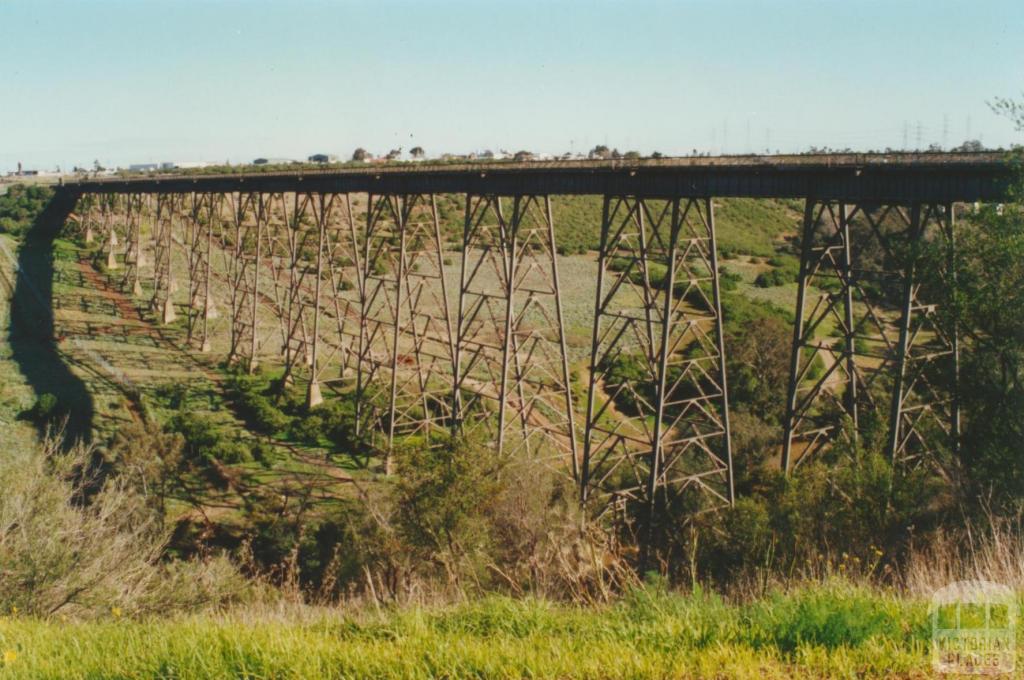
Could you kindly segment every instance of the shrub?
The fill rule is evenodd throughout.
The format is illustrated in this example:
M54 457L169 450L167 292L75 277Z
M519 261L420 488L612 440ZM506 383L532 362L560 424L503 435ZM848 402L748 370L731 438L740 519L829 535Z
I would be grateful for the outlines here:
M498 460L461 442L453 442L445 447L403 447L396 451L396 466L399 471L395 489L396 517L399 531L410 547L433 555L444 562L449 569L454 568L453 561L484 547L489 540L484 518L488 503L495 495Z
M221 425L215 422L208 413L183 412L176 415L169 424L169 429L181 435L183 441L182 452L183 460L191 465L208 469L212 463L236 464L247 463L254 460L254 443L243 439L236 435L232 435Z
M49 187L41 185L12 185L5 194L0 195L0 233L7 233L17 236L23 235L43 211L53 194L53 190Z
M7 613L13 610L40 617L63 615L82 617L109 616L113 608L127 615L164 614L216 606L243 597L247 588L237 573L225 560L215 559L205 562L162 562L164 537L155 523L136 512L142 501L117 476L109 480L84 503L84 487L94 485L94 480L82 477L82 471L89 469L93 452L81 447L62 455L55 442L48 442L42 451L16 451L0 458L0 566L0 611Z
M290 438L309 445L319 445L325 427L323 419L318 412L314 412L301 417L294 418L291 423L288 432Z
M765 288L783 285L786 281L778 269L772 269L759 273L754 281L754 285L760 288Z
M188 396L189 388L187 384L179 382L173 383L166 383L158 386L155 391L156 396L166 402L169 408L174 409L180 409L186 398Z
M315 411L320 419L322 436L331 442L337 451L352 453L356 452L359 443L355 434L356 428L355 405L353 400L344 399L330 401L318 407Z
M734 291L742 280L742 277L737 273L732 271L725 267L720 267L719 274L719 283L721 291Z
M269 469L274 467L281 459L279 451L271 444L264 442L253 442L251 449L251 454L253 459L258 462L265 468Z
M269 435L279 434L287 429L292 419L272 403L266 394L260 392L255 380L247 376L233 376L228 383L228 393L240 417L254 430L262 434Z
M238 440L228 441L221 439L209 450L209 456L214 459L226 464L238 464L250 462L254 459L250 447L247 443Z
M40 426L46 426L54 423L61 414L61 408L57 397L51 393L44 393L37 398L33 405L26 413L26 417L34 423Z

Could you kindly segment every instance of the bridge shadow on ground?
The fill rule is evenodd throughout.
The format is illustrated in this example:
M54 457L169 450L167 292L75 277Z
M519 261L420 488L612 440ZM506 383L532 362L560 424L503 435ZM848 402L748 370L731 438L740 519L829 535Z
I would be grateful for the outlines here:
M14 361L37 396L49 393L57 398L59 412L67 419L62 433L63 447L68 449L77 442L91 442L94 411L93 400L84 382L72 372L57 348L53 308L54 241L75 205L77 197L70 191L57 191L51 201L30 228L18 253L18 268L9 323L9 340Z

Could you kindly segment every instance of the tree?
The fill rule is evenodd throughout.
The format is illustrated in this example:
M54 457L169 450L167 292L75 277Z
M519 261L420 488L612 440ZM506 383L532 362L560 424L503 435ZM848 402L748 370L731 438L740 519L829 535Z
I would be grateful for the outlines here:
M1020 182L1013 200L1001 206L987 204L977 212L964 215L957 233L955 268L956 289L951 304L946 306L945 319L947 333L957 321L962 332L959 394L963 417L963 435L960 450L960 462L966 475L964 487L968 498L990 497L997 503L1017 504L1024 495L1024 461L1019 453L1024 449L1024 277L1024 208L1019 201L1024 192L1024 182ZM941 276L947 254L942 244L936 243L926 248L922 270L927 277L925 285L940 293L949 282Z
M410 150L410 154L412 158L417 159L421 159L425 157L425 153L424 149L420 146L415 146Z
M442 449L414 446L400 447L396 452L398 474L395 479L394 494L397 531L411 551L417 553L421 560L441 563L449 579L456 580L457 564L468 554L478 551L490 542L489 530L485 517L497 494L501 461L463 442L454 442Z
M610 149L605 145L597 145L588 154L590 158L595 159L608 159L610 156Z
M990 497L995 503L1018 507L1024 494L1024 462L1019 454L1024 448L1024 337L1024 175L1019 175L1005 205L985 205L978 211L966 214L958 231L954 264L955 278L942 275L948 252L942 243L929 244L923 253L925 284L938 291L948 289L951 278L956 283L950 304L946 305L943 321L949 333L956 322L962 332L959 396L964 423L959 459L966 474L966 498ZM1024 104L998 99L991 108L1010 119L1018 131L1024 131ZM980 150L981 142L966 142L960 149ZM1017 168L1022 159L1018 151Z
M623 157L628 160L635 160L640 159L641 156L639 152L634 150L626 152Z
M363 147L359 147L353 152L352 159L354 161L365 161L372 157Z
M520 150L515 153L514 157L514 161L519 162L524 162L533 160L534 156L532 152L525 150Z
M1010 119L1015 125L1018 131L1024 131L1024 102L1019 102L1005 98L998 98L989 104L993 111L1000 115Z
M776 316L757 316L742 323L728 323L726 342L729 362L728 371L732 400L741 404L764 422L776 424L781 422L784 408L780 387L786 384L788 378L791 332L788 323Z
M966 140L960 145L951 150L955 152L980 152L985 150L984 145L978 140Z

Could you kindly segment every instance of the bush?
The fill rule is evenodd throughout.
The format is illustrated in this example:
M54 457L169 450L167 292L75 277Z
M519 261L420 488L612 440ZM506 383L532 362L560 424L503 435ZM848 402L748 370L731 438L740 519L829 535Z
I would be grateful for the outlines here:
M395 504L398 530L410 548L433 556L451 570L456 568L454 563L469 554L486 548L490 540L485 521L488 504L495 497L497 489L496 479L500 465L496 457L474 449L463 442L453 442L446 447L403 447L396 452L396 466L399 472L395 488Z
M54 192L50 187L40 185L12 185L5 194L0 195L0 233L7 233L17 237L23 235L31 226L47 205Z
M210 457L226 464L238 464L252 462L253 456L250 447L247 443L237 440L232 441L220 440L209 452Z
M189 388L187 384L179 382L160 384L155 390L155 394L159 399L164 400L170 409L179 409L185 401L189 392Z
M314 410L320 419L322 436L332 443L336 450L340 452L355 453L359 447L359 443L355 433L356 418L354 401L346 399L344 400L333 400L323 404Z
M266 435L276 435L285 431L291 423L291 418L271 402L269 397L264 393L260 391L254 379L248 376L233 376L228 382L228 393L239 415L253 430Z
M52 441L41 451L14 451L0 459L0 567L0 612L16 611L39 617L63 615L82 617L110 616L112 610L128 615L161 614L216 606L242 597L247 588L233 567L221 558L204 562L162 562L164 537L154 522L137 512L143 501L115 476L102 485L102 490L83 501L85 487L94 485L94 480L82 477L82 471L89 469L93 452L81 447L63 455Z
M209 467L212 463L237 464L253 461L252 444L237 437L231 437L223 427L215 422L209 414L189 412L184 412L175 416L170 423L170 429L182 435L184 443L183 448L183 457L186 462L199 467Z
M288 431L289 438L313 446L319 445L325 428L324 420L319 413L313 412L302 417L298 417L293 419Z
M779 269L772 269L759 273L754 281L754 285L760 288L765 288L779 286L783 285L788 282L782 273Z
M896 475L881 451L884 432L863 432L856 443L840 433L830 452L800 466L789 478L776 471L754 470L743 497L726 515L720 527L712 522L701 528L700 570L705 574L741 578L755 567L793 576L799 574L815 578L834 571L876 576L884 558L895 563L906 553L911 536L926 534L938 524L942 509L939 483L924 470L905 470Z
M737 273L732 271L725 267L720 267L719 272L719 282L720 290L724 292L729 291L734 291L742 280L742 276Z
M253 459L258 462L265 468L269 469L274 467L282 458L279 452L273 445L263 442L254 442L251 448L251 454Z
M44 393L37 398L33 405L25 414L29 420L39 426L44 427L52 424L58 419L61 414L61 408L57 397L51 393Z

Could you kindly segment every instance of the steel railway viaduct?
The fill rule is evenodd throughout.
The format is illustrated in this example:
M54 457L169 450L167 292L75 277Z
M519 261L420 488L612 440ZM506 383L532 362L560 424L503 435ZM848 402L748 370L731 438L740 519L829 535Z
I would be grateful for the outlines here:
M285 173L157 176L65 182L58 190L87 241L97 241L125 291L145 299L163 323L185 314L189 341L201 352L216 347L214 327L221 323L226 358L250 369L269 356L284 367L286 378L306 385L309 405L321 403L325 389L345 391L356 399L358 435L385 455L400 437L482 430L504 456L520 450L572 473L583 499L602 512L636 502L649 512L685 492L705 507L733 502L732 456L714 208L717 197L798 198L805 201L781 462L787 471L823 450L844 421L855 435L871 424L888 428L888 454L896 464L921 460L940 447L955 447L960 426L957 402L958 333L938 320L947 287L922 284L917 254L926 243L954 254L956 204L1002 200L1012 179L1009 164L1001 154L893 154L744 157L516 164L402 165ZM584 407L577 411L566 342L551 201L581 193L604 197L598 275ZM438 197L455 195L465 213L459 242L445 243L438 218ZM634 371L619 370L626 357Z

